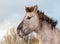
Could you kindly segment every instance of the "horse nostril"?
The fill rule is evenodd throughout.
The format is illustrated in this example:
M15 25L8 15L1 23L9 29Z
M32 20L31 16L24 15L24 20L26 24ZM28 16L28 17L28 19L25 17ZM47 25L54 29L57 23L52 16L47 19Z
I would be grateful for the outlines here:
M32 18L28 16L27 19L31 19Z

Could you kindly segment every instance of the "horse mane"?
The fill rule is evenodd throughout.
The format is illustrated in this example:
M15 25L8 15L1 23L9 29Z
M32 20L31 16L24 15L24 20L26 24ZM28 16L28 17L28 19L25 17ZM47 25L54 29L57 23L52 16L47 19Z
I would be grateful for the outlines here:
M51 24L52 29L54 26L54 29L57 24L57 21L56 21L44 14L44 12L38 10L38 12L37 10L38 16L41 21L45 21L49 24Z
M51 27L54 28L55 28L56 24L57 26L57 21L53 20L53 19L48 17L48 16L44 14L44 12L37 10L38 15L39 19L39 20L44 21L45 21L49 24L51 24ZM26 7L26 12L32 12L34 10L34 6L30 7Z

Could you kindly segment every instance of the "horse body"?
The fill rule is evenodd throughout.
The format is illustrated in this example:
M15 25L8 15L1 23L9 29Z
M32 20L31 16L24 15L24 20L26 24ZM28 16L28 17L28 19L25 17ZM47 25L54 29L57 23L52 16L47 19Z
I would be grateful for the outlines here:
M52 20L52 19L47 16L43 14L39 13L38 8L37 6L32 6L34 7L30 7L26 8L26 14L23 20L19 25L17 29L18 35L22 37L27 35L33 32L35 32L37 35L37 39L39 39L40 43L38 44L60 44L60 30L56 27L57 21ZM31 10L31 8L32 8L32 9Z

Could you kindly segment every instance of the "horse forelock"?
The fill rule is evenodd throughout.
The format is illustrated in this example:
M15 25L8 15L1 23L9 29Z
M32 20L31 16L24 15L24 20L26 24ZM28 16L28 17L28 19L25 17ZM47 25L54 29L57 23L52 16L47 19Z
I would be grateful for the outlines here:
M32 12L34 9L34 7L26 7L25 11L26 9L26 12Z

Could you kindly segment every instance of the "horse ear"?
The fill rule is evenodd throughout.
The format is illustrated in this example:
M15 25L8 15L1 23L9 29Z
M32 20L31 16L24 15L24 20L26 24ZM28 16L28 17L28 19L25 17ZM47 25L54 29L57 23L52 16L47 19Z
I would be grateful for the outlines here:
M38 7L39 6L35 5L34 8L33 12L36 13L37 13Z

